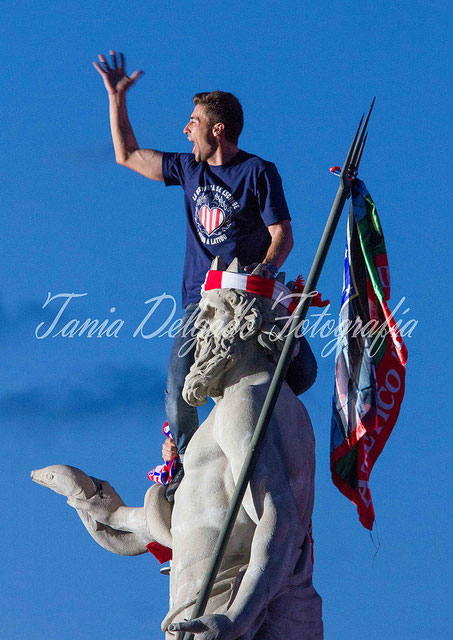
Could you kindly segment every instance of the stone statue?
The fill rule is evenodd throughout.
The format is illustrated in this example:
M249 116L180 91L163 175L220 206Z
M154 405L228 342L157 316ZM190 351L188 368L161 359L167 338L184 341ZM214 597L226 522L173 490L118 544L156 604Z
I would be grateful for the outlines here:
M242 504L204 615L195 621L188 620L204 577L256 424L284 339L275 316L288 316L286 309L269 298L247 292L242 284L245 275L237 273L238 288L222 288L221 279L215 278L217 286L205 287L196 324L199 330L194 363L186 380L183 394L187 402L197 406L204 404L208 395L214 399L215 407L191 439L184 458L185 475L175 494L174 505L166 501L164 487L155 484L146 492L144 508L128 508L108 483L87 476L79 470L59 465L32 472L33 480L67 496L93 538L106 549L125 555L143 554L151 540L172 548L173 556L170 578L171 607L162 624L166 639L179 640L186 630L194 633L197 640L321 640L323 636L321 616L321 599L312 586L312 551L310 530L314 491L315 456L313 431L307 410L284 382L253 475Z

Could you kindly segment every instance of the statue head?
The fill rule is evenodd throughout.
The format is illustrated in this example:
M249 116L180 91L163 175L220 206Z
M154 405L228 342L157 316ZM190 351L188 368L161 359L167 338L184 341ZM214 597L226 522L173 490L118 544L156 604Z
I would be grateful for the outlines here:
M226 270L219 268L219 258L213 264L214 268L209 271L203 288L199 314L194 324L198 331L193 365L186 379L182 395L189 404L199 406L205 404L207 396L216 397L222 395L225 374L233 368L243 356L246 350L252 368L256 365L257 359L251 357L252 353L267 359L275 364L278 360L287 335L288 318L294 305L290 291L279 281L262 277L255 273L251 275L245 274L236 259ZM297 356L298 346L296 342L293 357Z

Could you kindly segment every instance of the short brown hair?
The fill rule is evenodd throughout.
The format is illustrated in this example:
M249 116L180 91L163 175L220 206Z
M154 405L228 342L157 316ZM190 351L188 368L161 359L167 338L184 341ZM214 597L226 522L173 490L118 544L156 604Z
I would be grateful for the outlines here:
M204 106L209 120L210 126L212 126L219 122L224 124L225 137L231 142L236 143L243 128L243 112L242 107L238 99L230 93L217 90L210 92L203 92L195 94L193 100L195 104L200 104Z

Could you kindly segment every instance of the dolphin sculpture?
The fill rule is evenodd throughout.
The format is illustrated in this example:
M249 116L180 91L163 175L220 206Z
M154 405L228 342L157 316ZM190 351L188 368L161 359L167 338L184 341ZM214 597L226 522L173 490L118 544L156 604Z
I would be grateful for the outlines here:
M147 545L155 541L167 547L171 547L170 523L171 519L171 506L165 498L165 487L157 484L150 487L145 495L144 506L135 508L127 507L110 483L88 475L78 468L67 465L52 465L41 469L33 470L30 475L33 481L58 493L67 497L67 503L76 510L87 531L98 544L108 551L121 555L138 555L148 552Z

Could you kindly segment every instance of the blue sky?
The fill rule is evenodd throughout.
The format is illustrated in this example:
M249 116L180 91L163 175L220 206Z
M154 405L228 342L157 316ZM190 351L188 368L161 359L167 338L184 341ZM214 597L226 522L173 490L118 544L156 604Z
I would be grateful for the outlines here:
M320 357L326 341L317 336L310 340L319 362L319 379L304 399L311 416L317 440L317 479L314 517L315 557L314 584L324 599L324 618L327 640L394 638L440 640L448 637L446 572L447 535L451 530L446 487L450 449L449 364L451 186L451 14L444 3L401 2L395 7L383 2L257 2L89 3L82 0L76 4L8 2L3 12L2 62L2 212L3 268L0 290L0 340L3 350L0 399L2 464L0 468L6 526L3 530L0 617L2 639L70 640L82 637L123 640L157 637L167 604L167 581L150 555L131 559L112 555L95 545L63 498L30 482L30 470L56 463L71 464L112 483L128 505L139 505L147 488L146 471L159 461L164 412L162 398L171 340L165 336L148 340L132 334L149 309L146 301L165 292L179 300L185 242L182 192L150 181L115 164L109 135L106 93L90 62L113 47L126 53L128 70L146 70L129 96L130 117L140 146L170 151L191 151L182 131L190 113L194 92L219 88L239 95L246 114L240 147L277 163L293 219L295 246L285 266L288 275L307 274L337 187L337 180L327 169L343 160L360 115L377 96L361 173L377 205L385 233L392 277L392 303L406 297L402 309L418 323L408 343L407 392L398 423L370 478L381 546L377 557L368 533L359 525L355 508L332 485L328 468L333 357ZM49 292L87 294L70 302L63 318L124 319L118 338L35 338L37 324L50 321L57 309L56 301L43 308ZM343 216L319 284L324 297L330 298L332 318L338 314L346 220ZM154 314L149 329L156 329L169 311Z

